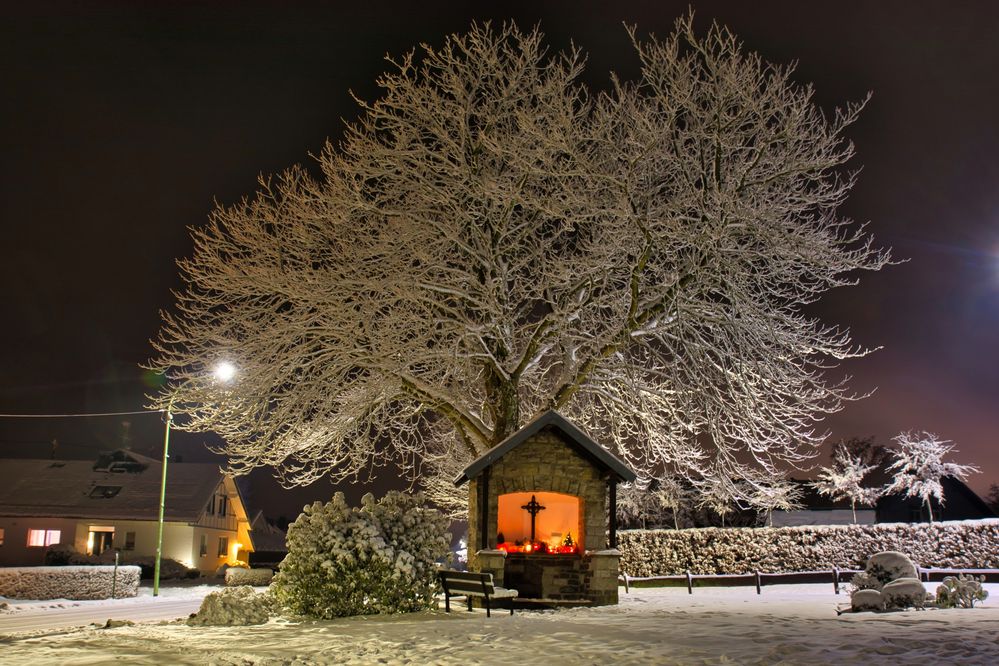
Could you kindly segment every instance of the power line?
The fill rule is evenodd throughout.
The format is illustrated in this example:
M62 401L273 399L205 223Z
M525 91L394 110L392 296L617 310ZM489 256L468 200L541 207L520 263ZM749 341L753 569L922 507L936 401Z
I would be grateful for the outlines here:
M153 410L131 411L121 412L90 413L64 414L0 414L0 418L71 418L94 417L116 416L139 415L145 415L164 412L167 410L161 409Z

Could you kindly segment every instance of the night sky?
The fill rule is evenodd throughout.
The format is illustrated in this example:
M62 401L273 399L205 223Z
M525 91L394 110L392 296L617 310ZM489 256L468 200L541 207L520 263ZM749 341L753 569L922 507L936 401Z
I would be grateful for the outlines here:
M539 23L554 48L564 48L572 39L589 53L588 82L603 86L611 69L628 79L638 71L622 22L637 23L641 32L665 35L690 3L682 2L518 2L477 9L469 2L329 3L126 2L36 3L6 8L0 27L0 218L4 324L0 329L0 413L140 411L146 390L138 364L149 358L161 308L169 308L180 284L174 260L191 252L187 227L203 224L215 200L230 204L254 192L257 177L308 160L357 113L348 91L372 100L385 53L400 54L422 42L440 44L445 33L465 30L474 19L514 19L524 28ZM700 27L717 19L772 62L799 61L797 80L813 83L825 109L874 91L872 101L848 135L856 143L861 179L842 212L869 225L878 242L909 262L864 276L860 286L831 293L816 310L825 320L850 327L859 346L884 348L843 368L856 392L878 391L827 421L834 437L874 435L882 443L903 429L927 429L958 444L958 461L977 463L984 471L970 482L980 492L999 479L995 432L999 432L999 129L999 2L783 2L694 2ZM0 453L25 457L48 457L55 437L60 457L88 457L100 448L120 445L127 419L133 448L156 456L162 445L159 415L79 420L0 420ZM251 483L251 505L267 505L269 513L293 513L306 498L329 498L329 483L282 496L262 474ZM187 460L210 460L202 444L211 436L180 435L175 450Z

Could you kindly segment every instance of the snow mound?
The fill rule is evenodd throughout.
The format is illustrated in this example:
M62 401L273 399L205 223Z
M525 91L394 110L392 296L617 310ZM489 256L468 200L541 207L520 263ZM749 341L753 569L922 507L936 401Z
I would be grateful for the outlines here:
M198 612L190 617L186 623L192 626L241 626L267 623L274 605L273 599L269 593L256 593L250 586L227 588L208 594L204 599Z

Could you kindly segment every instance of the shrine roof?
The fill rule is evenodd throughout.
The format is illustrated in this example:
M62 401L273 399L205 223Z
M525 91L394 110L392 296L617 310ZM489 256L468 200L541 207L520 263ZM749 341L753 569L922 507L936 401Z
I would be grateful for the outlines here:
M617 477L619 481L630 482L636 478L636 474L616 456L590 438L581 430L555 411L547 411L468 465L453 481L457 487L474 478L514 449L528 440L543 429L549 427L561 433L566 442L581 453L593 464Z

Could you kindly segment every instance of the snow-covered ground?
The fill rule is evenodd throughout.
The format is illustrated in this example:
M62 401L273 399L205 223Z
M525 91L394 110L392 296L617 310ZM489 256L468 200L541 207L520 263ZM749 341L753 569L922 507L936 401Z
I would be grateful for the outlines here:
M320 622L292 622L276 619L265 625L248 627L190 627L178 622L146 623L112 629L87 628L55 633L10 634L0 629L0 662L42 664L103 664L114 660L131 664L518 664L536 663L609 664L999 664L999 585L987 585L991 596L982 607L971 610L931 610L884 614L835 614L836 605L847 603L846 595L834 596L830 585L767 586L759 597L753 588L698 588L689 596L684 588L631 589L618 606L540 612L496 613L488 620L483 612L429 612L409 615L362 617ZM112 617L128 620L127 611Z

